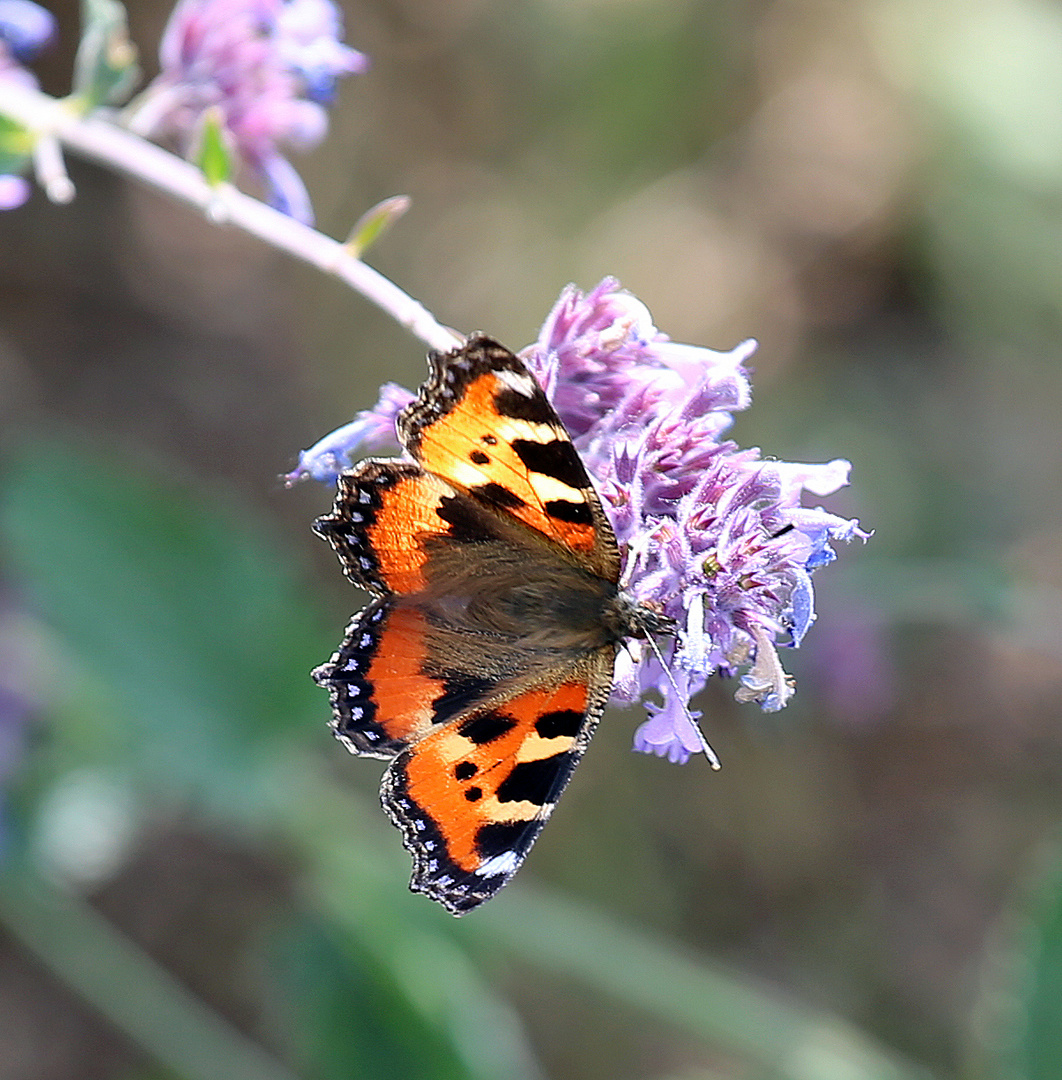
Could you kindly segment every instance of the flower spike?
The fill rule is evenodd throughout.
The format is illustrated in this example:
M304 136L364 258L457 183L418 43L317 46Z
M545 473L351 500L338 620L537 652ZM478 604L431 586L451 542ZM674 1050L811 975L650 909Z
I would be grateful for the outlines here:
M176 141L187 154L200 143L203 120L209 109L216 109L241 166L265 188L270 204L302 222L312 225L313 213L304 184L285 155L286 148L307 149L317 144L328 129L325 107L332 100L336 82L342 76L366 71L368 57L338 41L342 30L339 12L331 0L178 0L160 43L160 74L131 107L128 126L138 134Z

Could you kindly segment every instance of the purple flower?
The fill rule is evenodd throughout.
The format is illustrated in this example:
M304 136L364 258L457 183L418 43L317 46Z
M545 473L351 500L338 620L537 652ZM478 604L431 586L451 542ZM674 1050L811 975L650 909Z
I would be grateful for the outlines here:
M307 450L300 452L297 467L283 478L289 487L306 478L332 484L336 482L340 473L353 464L355 455L376 451L395 450L399 446L395 426L397 415L414 399L415 395L394 383L386 383L381 389L377 405L371 410L363 410L349 423L328 434Z
M774 648L780 639L795 647L815 618L810 572L835 557L830 542L866 536L855 522L800 505L803 491L825 496L847 483L849 464L839 460L821 466L762 461L757 450L743 450L721 437L732 424L732 412L750 405L751 390L744 364L756 345L747 341L727 354L672 342L656 329L646 308L609 278L587 295L570 286L562 293L535 343L521 354L550 394L596 482L624 556L624 583L634 597L657 606L680 625L664 666L638 642L638 661L620 660L613 699L632 702L655 690L663 704L646 704L652 716L636 733L635 748L681 761L703 747L687 714L687 702L714 672L733 676L744 669L737 697L772 711L784 706L794 691Z
M272 205L303 222L312 223L313 216L306 188L280 148L309 149L322 139L327 129L326 103L331 100L338 77L367 70L367 57L338 41L342 30L338 9L328 0L180 0L170 18L160 44L161 72L134 107L130 124L134 131L157 138L173 137L187 154L195 148L208 110L215 110L241 164L264 186Z
M632 641L617 657L613 700L628 703L645 698L650 718L635 732L635 749L683 762L699 750L711 755L687 705L712 674L741 677L736 699L757 702L766 712L782 708L793 694L793 683L780 662L777 645L797 646L815 619L811 572L835 558L832 543L867 537L856 522L802 504L803 493L825 497L847 483L850 463L800 464L763 460L757 449L743 449L722 437L732 424L733 412L751 404L751 389L745 363L756 347L750 340L725 353L672 342L656 329L645 306L608 278L586 295L571 286L564 290L535 342L520 353L556 407L597 487L623 555L622 585L629 593L673 619L678 629L661 662L646 642ZM307 475L332 482L338 463L350 460L368 434L395 444L394 418L407 396L390 387L378 406L304 453L291 480Z
M22 64L31 62L43 49L54 40L56 29L55 18L51 13L29 0L0 0L0 58L6 54L16 62ZM0 71L7 65L0 59Z
M38 86L35 76L21 65L31 61L54 39L56 26L54 17L47 11L29 0L0 0L0 87L5 81L31 88ZM22 205L29 196L31 187L24 177L14 173L0 173L0 210L8 210ZM0 146L0 156L18 158L22 155L6 153L7 147ZM18 169L20 162L9 162L7 168Z

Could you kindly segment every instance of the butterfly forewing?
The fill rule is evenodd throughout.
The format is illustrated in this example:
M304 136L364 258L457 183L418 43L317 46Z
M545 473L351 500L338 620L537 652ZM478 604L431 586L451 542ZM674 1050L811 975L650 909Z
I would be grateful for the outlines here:
M570 555L612 581L618 577L619 560L615 542L591 482L563 424L536 381L513 353L488 337L474 335L464 348L448 355L430 354L431 374L417 398L400 416L398 426L405 447L427 470L553 540Z
M316 521L314 530L332 544L348 577L357 585L377 594L411 594L423 590L427 583L423 567L427 558L426 539L450 532L449 523L439 514L445 500L457 494L452 487L410 462L367 460L340 477L333 513Z

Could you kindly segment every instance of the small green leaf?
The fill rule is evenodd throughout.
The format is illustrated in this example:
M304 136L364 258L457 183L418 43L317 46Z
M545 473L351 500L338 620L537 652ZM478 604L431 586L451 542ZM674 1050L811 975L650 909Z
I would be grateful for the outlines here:
M216 187L231 177L231 157L222 122L222 111L216 107L211 107L204 115L195 161L204 174L206 180L211 187Z
M410 197L403 195L396 195L382 201L364 213L354 227L344 245L348 252L356 258L360 258L394 223L406 213L411 204Z
M87 110L102 104L121 102L125 98L139 77L136 46L129 40L125 7L117 0L82 0L83 33L76 57L73 85L75 95L81 99Z
M0 115L0 174L15 174L25 172L29 166L35 140L35 136L27 129L8 117Z

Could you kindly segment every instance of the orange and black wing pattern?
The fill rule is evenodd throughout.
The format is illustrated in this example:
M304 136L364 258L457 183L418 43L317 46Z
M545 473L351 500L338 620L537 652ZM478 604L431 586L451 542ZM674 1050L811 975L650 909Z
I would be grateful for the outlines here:
M615 539L579 455L557 414L526 366L504 346L483 335L473 335L463 347L448 354L429 354L431 372L418 397L398 418L399 434L407 451L429 472L495 509L516 519L559 545L568 555L602 577L614 581L619 577L619 559Z
M451 524L444 519L445 505L458 494L452 487L413 464L396 460L368 460L340 476L333 513L314 522L314 530L332 545L349 580L376 595L411 595L422 591L428 586L425 574L430 542L451 535Z
M457 601L462 591L461 578L475 582L482 574L484 544L502 548L508 541L498 535L498 521L490 511L411 462L368 460L340 478L333 514L318 519L314 529L333 546L349 579L378 597L352 620L337 653L312 673L316 681L330 691L335 733L354 754L389 758L504 682L519 678L521 654L512 648L514 642L470 627L446 625L446 603L424 604L424 596L452 593ZM471 675L473 665L481 669L479 676Z
M440 902L454 914L463 914L493 896L516 872L541 831L584 752L602 712L611 686L614 650L603 649L548 684L527 688L496 705L469 709L455 722L437 729L393 761L384 778L381 795L386 810L400 829L415 864L410 888Z
M428 638L424 614L412 608L395 608L388 598L379 598L354 617L336 654L313 671L313 679L329 690L333 714L332 725L335 734L352 752L362 756L391 758L431 730L445 689L444 680L426 674Z

